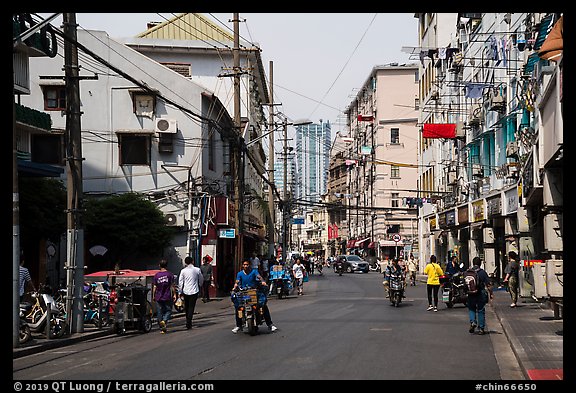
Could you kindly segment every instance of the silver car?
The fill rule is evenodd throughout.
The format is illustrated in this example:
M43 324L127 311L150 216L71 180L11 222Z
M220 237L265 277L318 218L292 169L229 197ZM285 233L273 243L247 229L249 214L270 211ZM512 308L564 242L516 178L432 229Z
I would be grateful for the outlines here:
M368 273L369 269L369 264L367 262L357 255L338 255L337 260L343 261L344 265L344 271L350 273L354 272L359 271L366 273Z

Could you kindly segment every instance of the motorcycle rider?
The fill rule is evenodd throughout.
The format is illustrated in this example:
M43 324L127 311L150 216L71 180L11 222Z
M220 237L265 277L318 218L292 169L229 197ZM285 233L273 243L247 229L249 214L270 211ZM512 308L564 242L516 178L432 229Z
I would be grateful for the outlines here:
M387 266L384 272L384 279L383 284L385 289L388 294L389 290L389 282L391 275L397 274L401 276L402 280L402 287L405 288L405 281L404 270L399 263L399 259L396 257L392 259L392 263Z
M258 302L262 309L264 318L269 330L273 332L278 329L273 325L268 307L267 305L266 290L262 291L258 290L262 287L266 287L267 285L260 275L257 269L252 269L250 260L244 260L242 267L244 269L238 272L234 286L232 291L237 291L241 288L245 289L248 288L256 288L258 291ZM236 327L231 331L236 334L237 332L242 330L242 321L238 316L238 311L235 304L235 311Z

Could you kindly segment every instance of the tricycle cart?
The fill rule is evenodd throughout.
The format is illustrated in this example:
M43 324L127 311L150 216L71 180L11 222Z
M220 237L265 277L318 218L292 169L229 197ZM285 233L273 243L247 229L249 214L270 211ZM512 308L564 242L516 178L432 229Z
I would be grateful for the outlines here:
M148 287L140 285L130 285L123 287L118 287L117 293L118 299L115 309L115 318L114 327L117 334L121 335L128 329L137 329L147 334L152 328L152 316L153 312L151 303L147 299L147 294L150 289Z

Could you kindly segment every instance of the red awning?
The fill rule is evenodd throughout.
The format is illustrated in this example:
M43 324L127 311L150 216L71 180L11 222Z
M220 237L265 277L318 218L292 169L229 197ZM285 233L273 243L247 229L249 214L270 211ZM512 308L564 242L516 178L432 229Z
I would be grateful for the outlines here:
M441 138L452 139L456 137L456 124L452 123L441 124L425 123L423 129L423 138Z
M369 249L371 249L375 248L375 242L370 242L368 246Z
M355 242L357 241L353 240L348 240L347 245L346 249L347 248L354 248L355 246Z
M121 277L133 277L150 276L154 276L159 270L157 269L140 271L128 269L123 269L119 271L119 274L115 274L115 270L111 270L95 272L94 273L86 274L85 277L105 277L109 275L110 277L114 276Z

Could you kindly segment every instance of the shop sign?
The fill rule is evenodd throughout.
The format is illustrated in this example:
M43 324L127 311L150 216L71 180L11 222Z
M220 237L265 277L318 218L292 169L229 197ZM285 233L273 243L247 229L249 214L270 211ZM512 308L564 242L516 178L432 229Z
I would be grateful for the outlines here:
M446 228L446 215L444 214L439 214L438 217L438 224L440 228Z
M490 218L494 216L501 215L502 211L501 206L501 198L499 195L497 196L486 200L487 214L489 219Z
M515 187L509 190L504 193L505 199L503 209L503 215L508 215L517 212L519 204L519 198L518 191L517 187Z
M446 211L445 218L446 224L448 227L455 226L456 224L456 217L455 212L453 209L447 212Z
M486 218L485 215L484 200L482 199L471 203L473 204L472 205L472 214L473 222L484 220Z
M458 225L467 224L469 221L468 205L465 205L458 208Z
M234 239L235 237L235 229L219 229L218 233L218 237L221 238L225 238Z
M429 221L429 227L431 231L434 231L436 228L436 217L431 217Z

